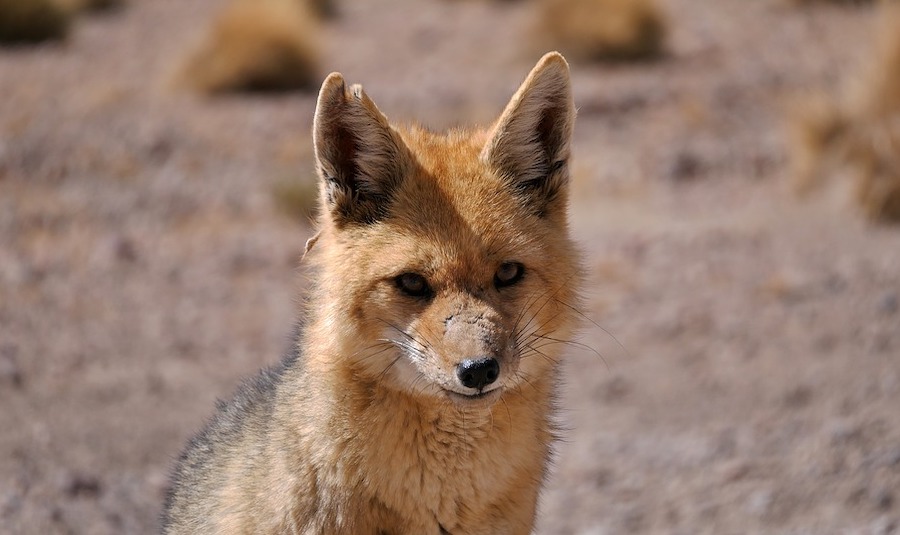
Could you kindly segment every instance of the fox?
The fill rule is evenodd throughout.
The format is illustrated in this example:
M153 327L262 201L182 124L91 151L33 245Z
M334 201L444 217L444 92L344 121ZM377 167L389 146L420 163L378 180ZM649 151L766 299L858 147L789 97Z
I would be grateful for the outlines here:
M397 535L527 534L534 530L538 501L559 433L557 409L564 349L579 329L581 260L569 230L568 197L575 111L568 64L561 54L552 51L540 59L495 122L485 128L455 128L439 134L416 124L392 125L359 85L348 86L339 72L328 75L318 95L312 131L319 195L316 235L308 241L303 262L310 267L310 285L297 335L282 362L244 383L188 444L176 462L162 512L163 534L219 534L252 533Z

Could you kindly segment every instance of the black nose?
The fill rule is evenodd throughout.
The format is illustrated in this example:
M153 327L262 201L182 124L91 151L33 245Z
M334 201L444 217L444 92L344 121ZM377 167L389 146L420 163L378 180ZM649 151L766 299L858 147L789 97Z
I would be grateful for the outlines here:
M466 387L480 390L494 382L499 377L500 367L496 359L489 357L472 360L466 360L459 364L457 368L457 375L461 382Z

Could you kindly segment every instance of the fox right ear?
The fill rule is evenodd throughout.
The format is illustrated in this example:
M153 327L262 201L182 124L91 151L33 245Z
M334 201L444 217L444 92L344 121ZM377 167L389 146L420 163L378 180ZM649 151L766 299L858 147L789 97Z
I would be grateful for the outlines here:
M575 114L568 65L560 53L552 52L543 56L522 84L491 131L489 140L482 150L481 158L495 167L535 210L541 217L560 212L565 198L569 175L568 167Z
M348 224L370 224L384 218L392 194L405 174L410 161L403 140L358 84L348 89L341 74L332 72L325 80L319 94L314 120L313 137L317 169L321 180L322 198L326 212L339 227Z

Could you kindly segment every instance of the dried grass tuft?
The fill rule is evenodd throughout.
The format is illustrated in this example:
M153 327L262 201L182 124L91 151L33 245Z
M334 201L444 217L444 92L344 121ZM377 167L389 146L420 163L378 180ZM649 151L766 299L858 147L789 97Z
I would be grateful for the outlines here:
M12 44L29 43L63 39L67 36L72 20L71 14L59 4L52 0L0 0L0 43Z
M312 12L323 19L333 19L338 17L340 13L336 0L298 0L306 3L309 8L311 8Z
M848 5L864 5L871 4L874 0L784 0L785 3L799 6L804 5L825 4Z
M96 12L107 11L117 9L124 5L124 0L56 0L59 5L73 13L88 12Z
M654 0L544 0L540 5L539 34L543 48L557 49L570 58L583 61L634 61L654 59L663 55L668 25L667 18Z
M802 194L814 189L825 179L841 172L849 174L854 180L856 198L863 212L872 220L900 222L900 3L884 3L873 60L867 71L846 85L844 93L837 95L823 95L806 101L794 109L791 127L792 173L796 189Z
M248 91L284 91L300 89L315 90L320 77L317 35L317 18L304 3L293 0L236 0L225 9L215 21L205 41L188 57L175 80L180 85L205 93Z

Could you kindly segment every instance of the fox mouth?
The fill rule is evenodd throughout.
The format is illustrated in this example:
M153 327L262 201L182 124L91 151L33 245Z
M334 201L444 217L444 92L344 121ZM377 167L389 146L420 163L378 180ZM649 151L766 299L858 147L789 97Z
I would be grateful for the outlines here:
M466 393L462 393L452 390L444 389L445 394L454 402L461 405L489 405L496 401L500 396L502 388L497 387L490 390L484 391L479 391L470 394Z

